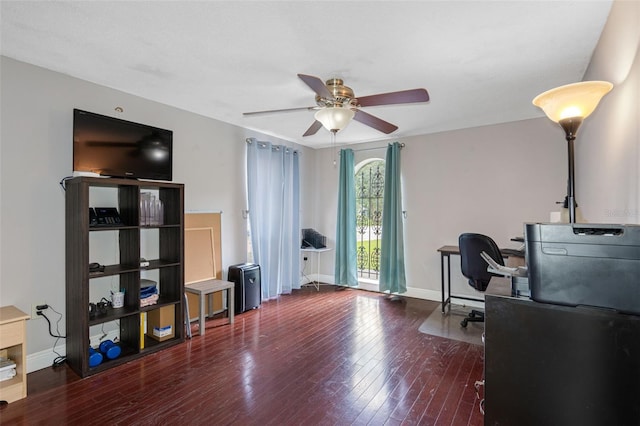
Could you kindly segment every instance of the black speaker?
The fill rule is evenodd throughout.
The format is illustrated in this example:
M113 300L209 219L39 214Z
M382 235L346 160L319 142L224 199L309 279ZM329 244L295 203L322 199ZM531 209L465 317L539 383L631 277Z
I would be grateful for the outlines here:
M227 281L235 282L235 314L242 313L249 310L258 308L261 303L261 289L260 266L256 264L246 263L229 266Z

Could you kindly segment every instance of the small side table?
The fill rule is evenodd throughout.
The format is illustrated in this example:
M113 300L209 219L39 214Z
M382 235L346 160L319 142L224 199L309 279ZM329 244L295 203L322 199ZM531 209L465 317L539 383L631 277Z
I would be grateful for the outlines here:
M305 285L310 284L314 286L318 292L319 291L320 281L319 282L320 274L320 259L321 253L326 252L333 249L327 247L323 248L315 248L309 247L311 248L301 248L301 252L306 253L315 253L316 255L317 269L316 280L312 281L305 275L304 276L309 279L309 283L302 284Z
M211 315L211 312L205 313L205 296L209 296L209 304L210 310L213 304L212 299L213 293L226 290L228 298L227 303L227 312L229 324L234 324L234 314L235 298L234 294L235 288L235 283L221 280L208 280L199 282L187 284L185 286L185 291L198 295L200 307L199 316L199 331L200 335L205 335L205 323L206 317ZM189 322L189 316L187 312L187 322Z
M26 358L26 328L25 321L31 317L14 306L0 307L0 356L10 359L15 362L16 374L13 378L6 380L0 382L0 400L9 402L10 403L23 398L27 397Z

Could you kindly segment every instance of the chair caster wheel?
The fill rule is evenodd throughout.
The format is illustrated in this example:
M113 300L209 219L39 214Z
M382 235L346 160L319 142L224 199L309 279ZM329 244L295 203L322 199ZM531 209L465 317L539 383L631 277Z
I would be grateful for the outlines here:
M468 321L469 320L465 319L463 320L462 320L460 324L462 326L460 327L466 328L468 323Z

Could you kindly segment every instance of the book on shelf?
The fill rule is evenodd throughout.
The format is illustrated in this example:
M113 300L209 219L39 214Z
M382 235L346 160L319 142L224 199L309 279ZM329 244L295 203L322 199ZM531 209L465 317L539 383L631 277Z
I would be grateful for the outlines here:
M0 381L9 380L17 375L15 367L11 368L0 371Z
M16 365L14 361L8 358L2 357L0 357L0 371L3 371L7 369L14 368L15 368Z
M0 357L0 381L8 380L16 376L16 365L14 361L8 358Z

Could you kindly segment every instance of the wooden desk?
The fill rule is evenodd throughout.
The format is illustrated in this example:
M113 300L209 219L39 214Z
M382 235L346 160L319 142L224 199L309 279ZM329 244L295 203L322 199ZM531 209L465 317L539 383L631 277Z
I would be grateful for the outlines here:
M443 314L448 304L450 308L452 298L475 301L482 302L485 300L484 299L468 297L469 296L455 296L451 295L451 281L450 256L455 255L460 255L460 250L458 246L446 245L441 247L437 250L441 255L441 288L442 302L441 307ZM524 254L514 249L500 249L503 258L515 257L524 258ZM447 281L447 293L445 293L445 257L447 264L447 275L446 273ZM524 264L522 261L518 263Z

